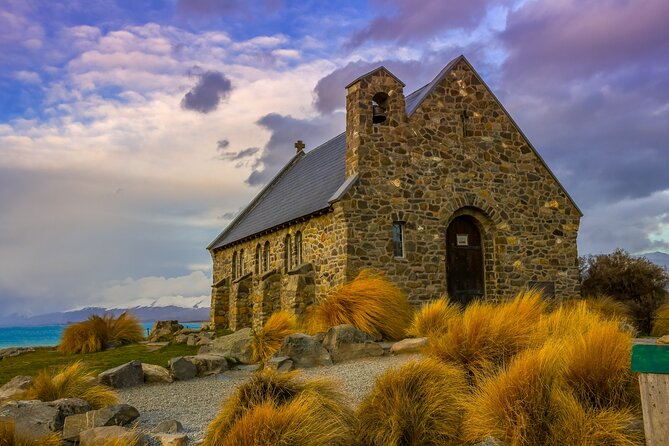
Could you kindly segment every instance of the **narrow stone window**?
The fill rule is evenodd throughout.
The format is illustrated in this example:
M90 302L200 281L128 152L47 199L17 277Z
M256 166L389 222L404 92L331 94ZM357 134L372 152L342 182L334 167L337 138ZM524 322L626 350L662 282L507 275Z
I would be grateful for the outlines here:
M243 276L245 272L244 269L244 251L242 248L239 253L239 261L238 259L239 269L238 276L241 277Z
M255 260L254 264L255 268L255 274L258 275L260 274L260 270L261 268L260 264L261 260L261 247L259 243L258 243L256 247L255 254Z
M265 272L269 271L270 259L270 242L266 241L264 246L263 255L263 272Z
M302 264L302 236L301 232L298 231L295 235L295 262L296 266L298 266Z
M284 249L284 267L285 271L287 271L291 269L292 265L292 249L291 238L290 234L287 234L285 238Z
M404 247L404 222L393 222L392 235L393 247L393 251L394 257L399 258L405 258Z
M384 123L387 118L388 94L380 92L374 95L372 101L372 124L377 125Z
M231 272L232 278L234 281L237 277L237 253L236 250L233 254L232 259L232 263Z

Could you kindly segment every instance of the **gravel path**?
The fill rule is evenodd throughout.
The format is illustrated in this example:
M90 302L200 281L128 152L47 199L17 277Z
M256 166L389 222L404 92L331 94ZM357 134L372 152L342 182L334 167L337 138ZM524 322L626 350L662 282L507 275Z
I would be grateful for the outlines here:
M213 376L169 384L156 384L119 390L122 400L138 409L141 415L139 419L139 427L150 430L161 421L175 419L181 422L190 439L195 440L202 438L207 425L214 418L220 407L222 401L233 393L237 387L251 376L252 372L248 370L234 370ZM301 370L301 376L306 378L317 377L331 377L339 383L348 403L354 408L372 388L376 377L389 368L399 366L413 359L419 359L422 355L383 356L341 363L328 367L321 367Z

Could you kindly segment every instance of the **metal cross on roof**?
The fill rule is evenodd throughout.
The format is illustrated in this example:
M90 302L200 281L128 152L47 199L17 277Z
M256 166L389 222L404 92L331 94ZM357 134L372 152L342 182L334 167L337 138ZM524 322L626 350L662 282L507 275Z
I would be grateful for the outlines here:
M298 140L295 144L296 152L298 153L302 151L305 147L305 145L302 140Z

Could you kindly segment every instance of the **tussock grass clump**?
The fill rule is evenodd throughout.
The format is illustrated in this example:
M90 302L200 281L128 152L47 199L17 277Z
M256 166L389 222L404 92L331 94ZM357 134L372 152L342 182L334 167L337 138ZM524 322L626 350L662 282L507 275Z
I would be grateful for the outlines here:
M627 321L631 320L630 310L628 306L623 302L606 295L600 295L596 296L590 296L583 299L588 309L599 314L607 319Z
M637 401L632 390L635 386L634 376L630 371L630 363L632 342L631 335L620 330L616 321L598 323L585 333L575 336L568 341L564 356L565 366L564 378L566 382L573 391L578 401L586 407L595 409L618 408L626 408Z
M143 339L143 330L137 318L124 311L117 319L113 314L97 315L92 315L85 321L72 324L65 328L58 349L66 354L89 353L101 351L111 344L121 345L138 342Z
M424 304L421 307L413 316L413 321L407 332L408 335L418 337L429 337L446 334L448 323L451 319L460 315L460 308L457 304L453 303L445 296Z
M279 408L289 404L303 394L311 395L307 403L303 402L297 406L309 405L311 409L317 412L323 423L332 422L346 426L352 426L354 422L352 411L344 404L342 395L335 387L334 383L326 379L302 380L298 378L298 372L280 373L272 371L264 371L254 375L250 380L240 386L235 394L224 402L220 412L207 428L203 446L220 446L228 444L228 433L239 420L259 406L266 405L270 407ZM270 410L265 407L264 411Z
M658 308L658 309L655 313L653 321L653 325L651 333L652 336L659 337L669 334L669 302L667 302Z
M118 394L109 387L97 383L95 375L86 369L81 362L77 361L54 372L48 370L44 370L38 374L33 383L25 392L21 398L26 399L35 399L43 401L52 401L63 398L79 398L85 400L95 409L118 403Z
M142 436L136 432L131 431L126 434L120 437L110 438L101 439L94 442L91 446L136 446L143 445Z
M255 332L252 337L252 352L254 361L264 361L270 358L280 347L285 337L297 332L297 322L295 317L286 311L280 311L271 315L260 330Z
M0 446L61 446L61 439L56 433L43 437L37 440L31 440L24 438L15 431L15 422L11 419L0 419Z
M449 322L446 335L430 339L426 351L428 355L437 359L462 365L475 380L482 375L504 365L517 353L536 344L535 327L546 310L546 305L540 293L533 291L525 291L517 295L513 300L500 304L475 302L467 307L461 316L452 318Z
M390 370L376 380L375 387L358 408L357 415L359 423L357 437L360 443L366 445L404 445L411 446L426 445L460 445L462 410L461 402L468 389L464 371L461 368L432 359L427 359L420 362L410 362L400 368Z
M567 340L585 333L591 328L605 321L602 315L590 310L587 303L582 300L572 302L560 305L551 312L542 316L536 326L535 331L535 337L538 342L542 342L548 339L559 340Z
M404 337L412 316L412 311L405 294L389 280L368 270L363 270L353 281L337 288L321 303L315 307L308 325L310 332L319 332L340 324L350 324L375 338L383 338L391 340L398 340Z

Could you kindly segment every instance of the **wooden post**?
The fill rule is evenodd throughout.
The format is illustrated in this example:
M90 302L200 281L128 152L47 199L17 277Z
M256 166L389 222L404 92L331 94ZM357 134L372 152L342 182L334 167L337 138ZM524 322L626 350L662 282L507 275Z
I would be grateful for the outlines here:
M632 349L631 371L638 373L642 405L644 428L647 446L669 446L669 345L635 344Z

